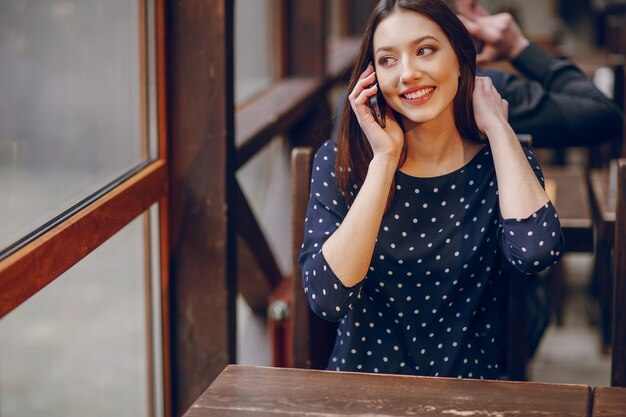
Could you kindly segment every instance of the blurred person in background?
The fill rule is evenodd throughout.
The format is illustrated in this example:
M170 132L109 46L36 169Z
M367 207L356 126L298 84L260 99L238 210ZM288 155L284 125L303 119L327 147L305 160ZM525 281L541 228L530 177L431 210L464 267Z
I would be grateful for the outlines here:
M554 57L525 36L511 14L503 13L492 15L475 0L445 0L455 10L480 49L476 59L479 66L499 60L507 60L524 78L505 71L490 69L479 70L477 74L490 77L502 97L509 102L509 122L517 134L531 134L533 147L559 148L573 146L591 146L610 141L621 134L623 123L622 115L618 107L598 89L588 77L571 61Z

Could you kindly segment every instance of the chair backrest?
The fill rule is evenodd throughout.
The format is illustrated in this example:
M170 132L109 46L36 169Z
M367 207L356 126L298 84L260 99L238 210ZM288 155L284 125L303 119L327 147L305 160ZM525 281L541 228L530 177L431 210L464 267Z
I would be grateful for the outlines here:
M618 173L616 202L615 221L614 262L613 320L612 341L612 352L611 385L614 386L626 387L626 159L620 159L618 162Z
M310 181L314 149L310 147L297 147L292 150L291 159L292 181L292 260L293 276L292 289L293 293L292 318L292 328L291 355L293 367L304 368L325 369L329 359L336 335L336 324L324 320L311 313L304 291L301 278L302 273L298 260L304 236L304 224L310 192Z

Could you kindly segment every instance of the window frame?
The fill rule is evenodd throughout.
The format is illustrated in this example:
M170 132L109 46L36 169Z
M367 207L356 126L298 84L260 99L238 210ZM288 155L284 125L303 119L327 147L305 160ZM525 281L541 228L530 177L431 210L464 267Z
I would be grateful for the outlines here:
M0 260L0 319L28 300L47 285L58 278L138 216L143 214L155 203L159 205L160 247L160 275L161 315L158 319L162 328L164 403L165 416L171 416L171 399L169 337L169 243L168 237L169 223L169 197L168 193L169 173L166 111L165 10L164 0L155 0L148 6L150 0L142 0L137 3L140 10L140 43L142 119L144 123L149 119L148 85L150 65L148 61L148 39L153 35L154 61L156 96L150 98L156 101L156 123L158 156L147 163L124 181L65 219L61 219L53 226ZM141 130L142 150L147 156L148 130L145 123ZM146 23L148 12L153 13L154 26ZM148 30L154 30L153 34L148 34Z

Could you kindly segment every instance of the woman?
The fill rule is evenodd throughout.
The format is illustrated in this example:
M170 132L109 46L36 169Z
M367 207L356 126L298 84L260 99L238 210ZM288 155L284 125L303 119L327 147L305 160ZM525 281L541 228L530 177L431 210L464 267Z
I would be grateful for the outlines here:
M506 261L527 273L541 271L557 262L564 244L557 215L542 186L542 174L530 151L524 151L507 122L507 106L486 78L475 78L475 52L471 38L460 21L441 0L382 0L371 15L349 88L350 94L342 115L338 142L325 142L315 156L301 261L304 287L313 312L326 319L340 322L328 369L475 378L499 378L501 366L498 362L500 306L504 291L502 270ZM387 121L384 128L377 123L366 103L381 89Z

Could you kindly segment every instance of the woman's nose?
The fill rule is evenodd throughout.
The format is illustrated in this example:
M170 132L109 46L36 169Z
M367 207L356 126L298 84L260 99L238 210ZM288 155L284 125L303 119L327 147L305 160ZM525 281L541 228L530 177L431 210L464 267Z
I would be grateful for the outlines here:
M405 82L421 78L423 74L421 69L418 64L409 60L403 64L401 75L401 82Z

